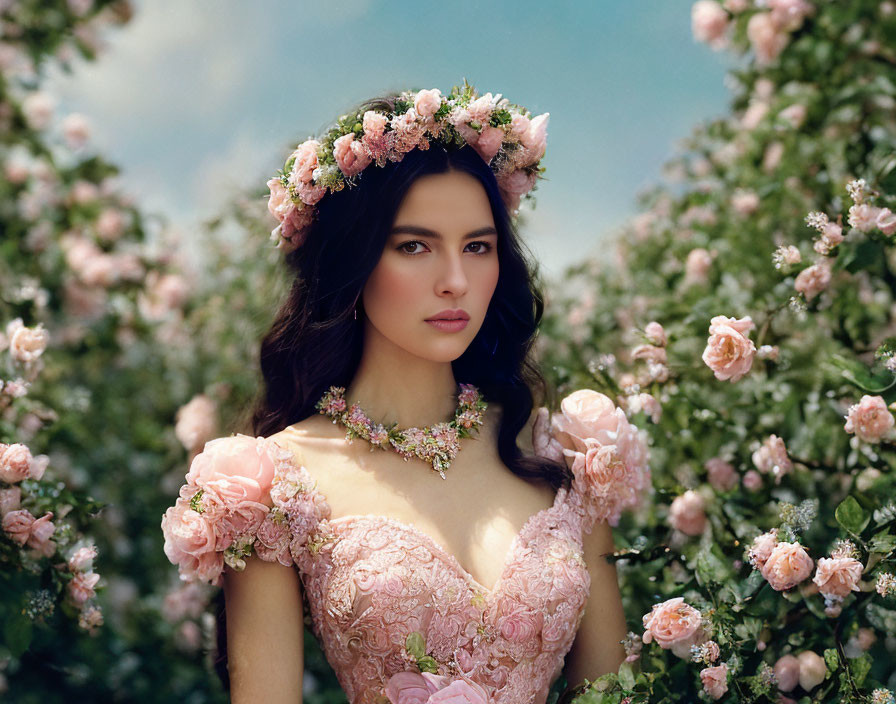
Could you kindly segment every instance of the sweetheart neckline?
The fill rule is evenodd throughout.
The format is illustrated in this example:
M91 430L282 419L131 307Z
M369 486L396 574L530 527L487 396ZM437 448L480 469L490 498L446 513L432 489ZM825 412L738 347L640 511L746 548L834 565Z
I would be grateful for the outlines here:
M557 509L561 500L568 492L565 487L560 487L555 494L552 505L536 512L528 517L518 532L514 535L504 556L501 571L494 586L489 588L476 579L467 569L462 566L456 556L448 551L434 538L411 523L389 516L378 514L350 514L333 518L325 518L328 524L339 524L353 520L374 519L393 524L418 536L427 542L456 568L466 579L488 595L496 593L502 585L508 569L521 539L535 520ZM295 467L304 469L315 484L310 490L319 494L329 507L329 502L325 494L317 488L318 482L302 463L298 462L294 451L285 445L281 445L275 440L268 438L274 445L289 452L292 459L291 464Z
M502 569L494 586L489 588L473 576L467 569L462 566L456 556L447 550L434 538L411 523L393 517L376 514L352 514L324 519L328 525L334 524L339 525L364 520L373 520L394 525L414 534L425 541L453 566L468 581L489 596L493 595L498 592L511 565L512 559L516 553L521 539L536 519L553 511L559 506L561 492L565 492L565 488L560 488L555 495L554 501L551 506L539 510L527 518L520 530L515 534L511 541L502 563ZM326 499L325 495L315 488L316 492Z

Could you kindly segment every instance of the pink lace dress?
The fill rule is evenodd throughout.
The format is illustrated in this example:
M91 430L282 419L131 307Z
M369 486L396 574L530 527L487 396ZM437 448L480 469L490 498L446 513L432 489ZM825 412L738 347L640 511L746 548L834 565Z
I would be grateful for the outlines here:
M306 468L298 463L292 451L271 439L236 435L212 440L194 460L179 497L163 518L166 555L180 567L182 579L200 579L220 586L224 563L240 570L249 554L298 568L305 597L306 623L310 625L351 704L454 701L542 704L560 672L583 616L591 582L583 557L583 533L590 532L601 499L579 471L569 490L561 487L552 506L531 516L511 544L498 582L491 588L477 582L450 553L414 526L379 515L332 516L329 505ZM467 699L447 697L456 690Z

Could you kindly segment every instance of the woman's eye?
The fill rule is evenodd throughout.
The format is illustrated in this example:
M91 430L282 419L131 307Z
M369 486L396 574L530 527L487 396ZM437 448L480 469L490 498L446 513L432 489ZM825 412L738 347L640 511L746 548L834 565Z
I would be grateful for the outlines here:
M483 255L491 252L492 246L489 242L482 241L471 242L469 246L479 246L478 250L473 253ZM419 254L419 251L412 251L406 248L416 245L421 245L426 246L420 241L409 241L402 244L398 247L398 250L406 254L413 255Z

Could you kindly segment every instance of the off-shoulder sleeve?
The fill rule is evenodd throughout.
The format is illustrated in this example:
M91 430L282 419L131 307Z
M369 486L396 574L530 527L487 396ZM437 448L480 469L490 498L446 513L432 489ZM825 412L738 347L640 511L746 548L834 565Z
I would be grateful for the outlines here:
M269 439L238 434L209 441L194 459L174 506L169 507L161 519L165 554L179 569L183 581L204 581L219 587L223 584L222 574L225 564L238 571L245 568L245 559L254 553L264 560L288 566L292 564L291 544L303 536L323 514L321 503L304 500L303 486L293 480L299 477L292 453Z
M540 408L533 427L533 444L536 454L559 461L565 461L573 476L568 499L581 515L584 533L590 533L595 521L607 521L612 527L618 524L622 511L637 506L643 495L652 488L648 452L645 434L629 422L623 410L615 406L605 394L582 388L563 398L560 412L550 414L547 408Z

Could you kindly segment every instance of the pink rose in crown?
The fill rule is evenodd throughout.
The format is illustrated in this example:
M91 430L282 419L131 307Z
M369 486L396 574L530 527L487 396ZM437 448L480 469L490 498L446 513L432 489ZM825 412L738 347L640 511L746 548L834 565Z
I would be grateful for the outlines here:
M348 133L335 140L333 144L333 154L339 168L348 179L360 173L370 164L372 160L365 150L361 142L354 140L354 133Z
M501 128L490 126L486 126L482 130L476 143L473 147L480 155L486 163L490 163L501 147L504 137L504 132Z

